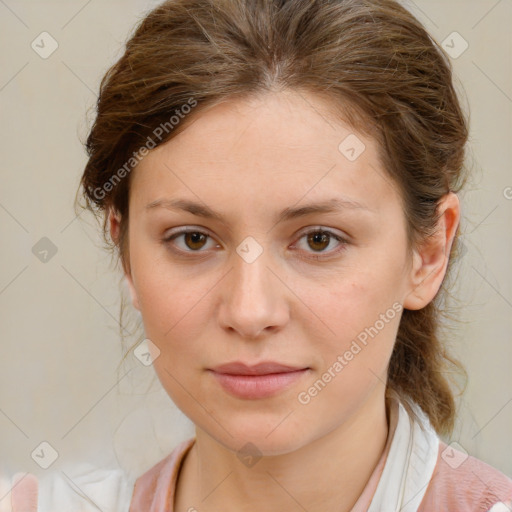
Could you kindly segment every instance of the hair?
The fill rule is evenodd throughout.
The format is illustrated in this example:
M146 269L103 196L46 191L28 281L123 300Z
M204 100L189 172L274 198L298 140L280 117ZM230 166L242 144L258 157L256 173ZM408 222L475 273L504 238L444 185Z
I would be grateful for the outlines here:
M171 0L160 4L140 19L129 38L123 55L109 68L101 82L96 108L98 112L85 142L88 158L80 183L86 208L103 221L103 235L107 248L120 257L124 272L129 272L128 236L130 179L141 154L173 138L205 110L234 98L250 98L284 90L310 93L329 102L332 115L378 141L379 156L389 177L401 193L407 228L408 252L434 234L440 215L437 207L444 194L460 191L466 182L465 149L469 126L456 95L449 57L410 12L394 0ZM460 363L449 355L440 335L443 314L451 314L446 302L449 273L459 254L459 224L451 249L447 270L437 295L424 309L403 311L388 369L385 398L398 397L412 415L414 403L421 407L438 434L450 434L453 429L457 409L449 375L466 372ZM108 213L115 212L121 218L119 238L112 240L108 228ZM125 303L121 304L121 325Z

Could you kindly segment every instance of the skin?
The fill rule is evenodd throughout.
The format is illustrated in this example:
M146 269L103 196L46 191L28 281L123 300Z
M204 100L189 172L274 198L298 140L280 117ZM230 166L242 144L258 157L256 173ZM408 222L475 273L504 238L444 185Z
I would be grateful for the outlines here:
M316 96L285 91L247 100L232 100L201 113L182 133L149 153L133 172L129 204L129 257L125 270L133 304L141 312L146 335L161 352L153 364L161 383L174 402L196 425L196 442L185 459L178 481L175 510L227 511L296 510L349 512L364 488L385 446L388 428L384 395L387 369L402 313L398 314L307 404L298 403L298 393L308 390L349 347L357 335L373 324L396 302L409 309L421 309L435 297L445 275L449 252L460 217L458 197L451 192L442 199L438 234L408 257L405 220L400 193L379 163L376 142L354 131L347 123L327 121L328 104ZM237 398L225 392L206 368L237 360L254 363L266 360L310 368L300 380L274 397L253 400ZM281 210L343 196L368 207L314 214L277 223L273 220ZM224 222L162 207L145 210L147 203L160 199L192 199L222 214ZM367 147L355 161L350 161L337 148L349 134L355 134ZM244 260L235 250L248 235L254 238L264 251L251 264ZM255 444L262 456L255 465L247 467L236 454L248 442ZM303 234L316 228L330 231L348 240L343 247L333 236L324 243L310 240ZM211 236L198 241L182 235L167 243L162 239L186 226ZM113 240L118 236L120 218L111 212L110 225Z

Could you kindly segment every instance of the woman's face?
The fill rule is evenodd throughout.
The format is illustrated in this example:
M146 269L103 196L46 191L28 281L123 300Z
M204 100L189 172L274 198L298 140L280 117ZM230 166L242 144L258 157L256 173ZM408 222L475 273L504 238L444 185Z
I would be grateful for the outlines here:
M340 122L334 124L324 113L330 107L314 96L289 93L272 94L251 102L231 101L204 112L179 136L150 152L133 172L129 208L129 283L135 307L141 311L146 336L161 351L153 364L161 382L173 401L194 423L224 445L235 450L251 441L264 454L286 453L318 439L349 420L365 402L383 399L387 370L403 307L411 290L406 247L406 225L400 197L379 163L376 144ZM265 393L264 385L247 384L247 394L238 395L225 388L211 369L236 360L251 365L267 360L302 369L283 388Z

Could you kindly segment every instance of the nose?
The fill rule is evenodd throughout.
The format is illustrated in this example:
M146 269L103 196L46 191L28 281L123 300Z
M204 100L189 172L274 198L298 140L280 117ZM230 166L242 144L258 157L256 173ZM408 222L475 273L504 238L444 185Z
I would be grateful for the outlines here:
M223 284L221 304L219 308L219 322L224 329L236 331L240 337L252 339L260 337L264 332L273 332L281 329L289 319L289 298L291 294L276 271L272 267L272 259L265 250L253 261L244 258L234 251L232 258L232 267Z

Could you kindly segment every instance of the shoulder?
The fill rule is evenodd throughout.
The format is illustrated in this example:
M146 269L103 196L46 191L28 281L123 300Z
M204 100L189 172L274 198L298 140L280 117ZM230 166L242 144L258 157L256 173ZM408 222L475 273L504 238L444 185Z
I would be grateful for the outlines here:
M36 510L43 512L59 510L79 510L83 512L96 512L100 509L104 512L127 512L133 484L122 469L117 468L113 469L99 468L88 463L69 466L63 469L50 472L41 478L29 473L18 473L11 477L5 476L0 479L0 495L7 499L0 499L0 511L10 511L11 499L13 508Z
M65 502L67 506L62 510L98 511L97 507L105 512L127 511L133 484L122 469L111 469L95 467L89 464L83 464L68 472L62 471L40 481L40 495L39 499L43 510L60 510Z
M468 512L472 511L485 512L498 502L502 502L512 499L512 480L495 468L482 461L440 441L437 461L435 469L423 500L418 511L444 510Z
M195 441L195 438L190 438L180 443L170 454L150 468L135 481L132 498L130 505L129 512L140 512L150 510L155 502L164 504L173 497L178 473L182 462L186 454Z

